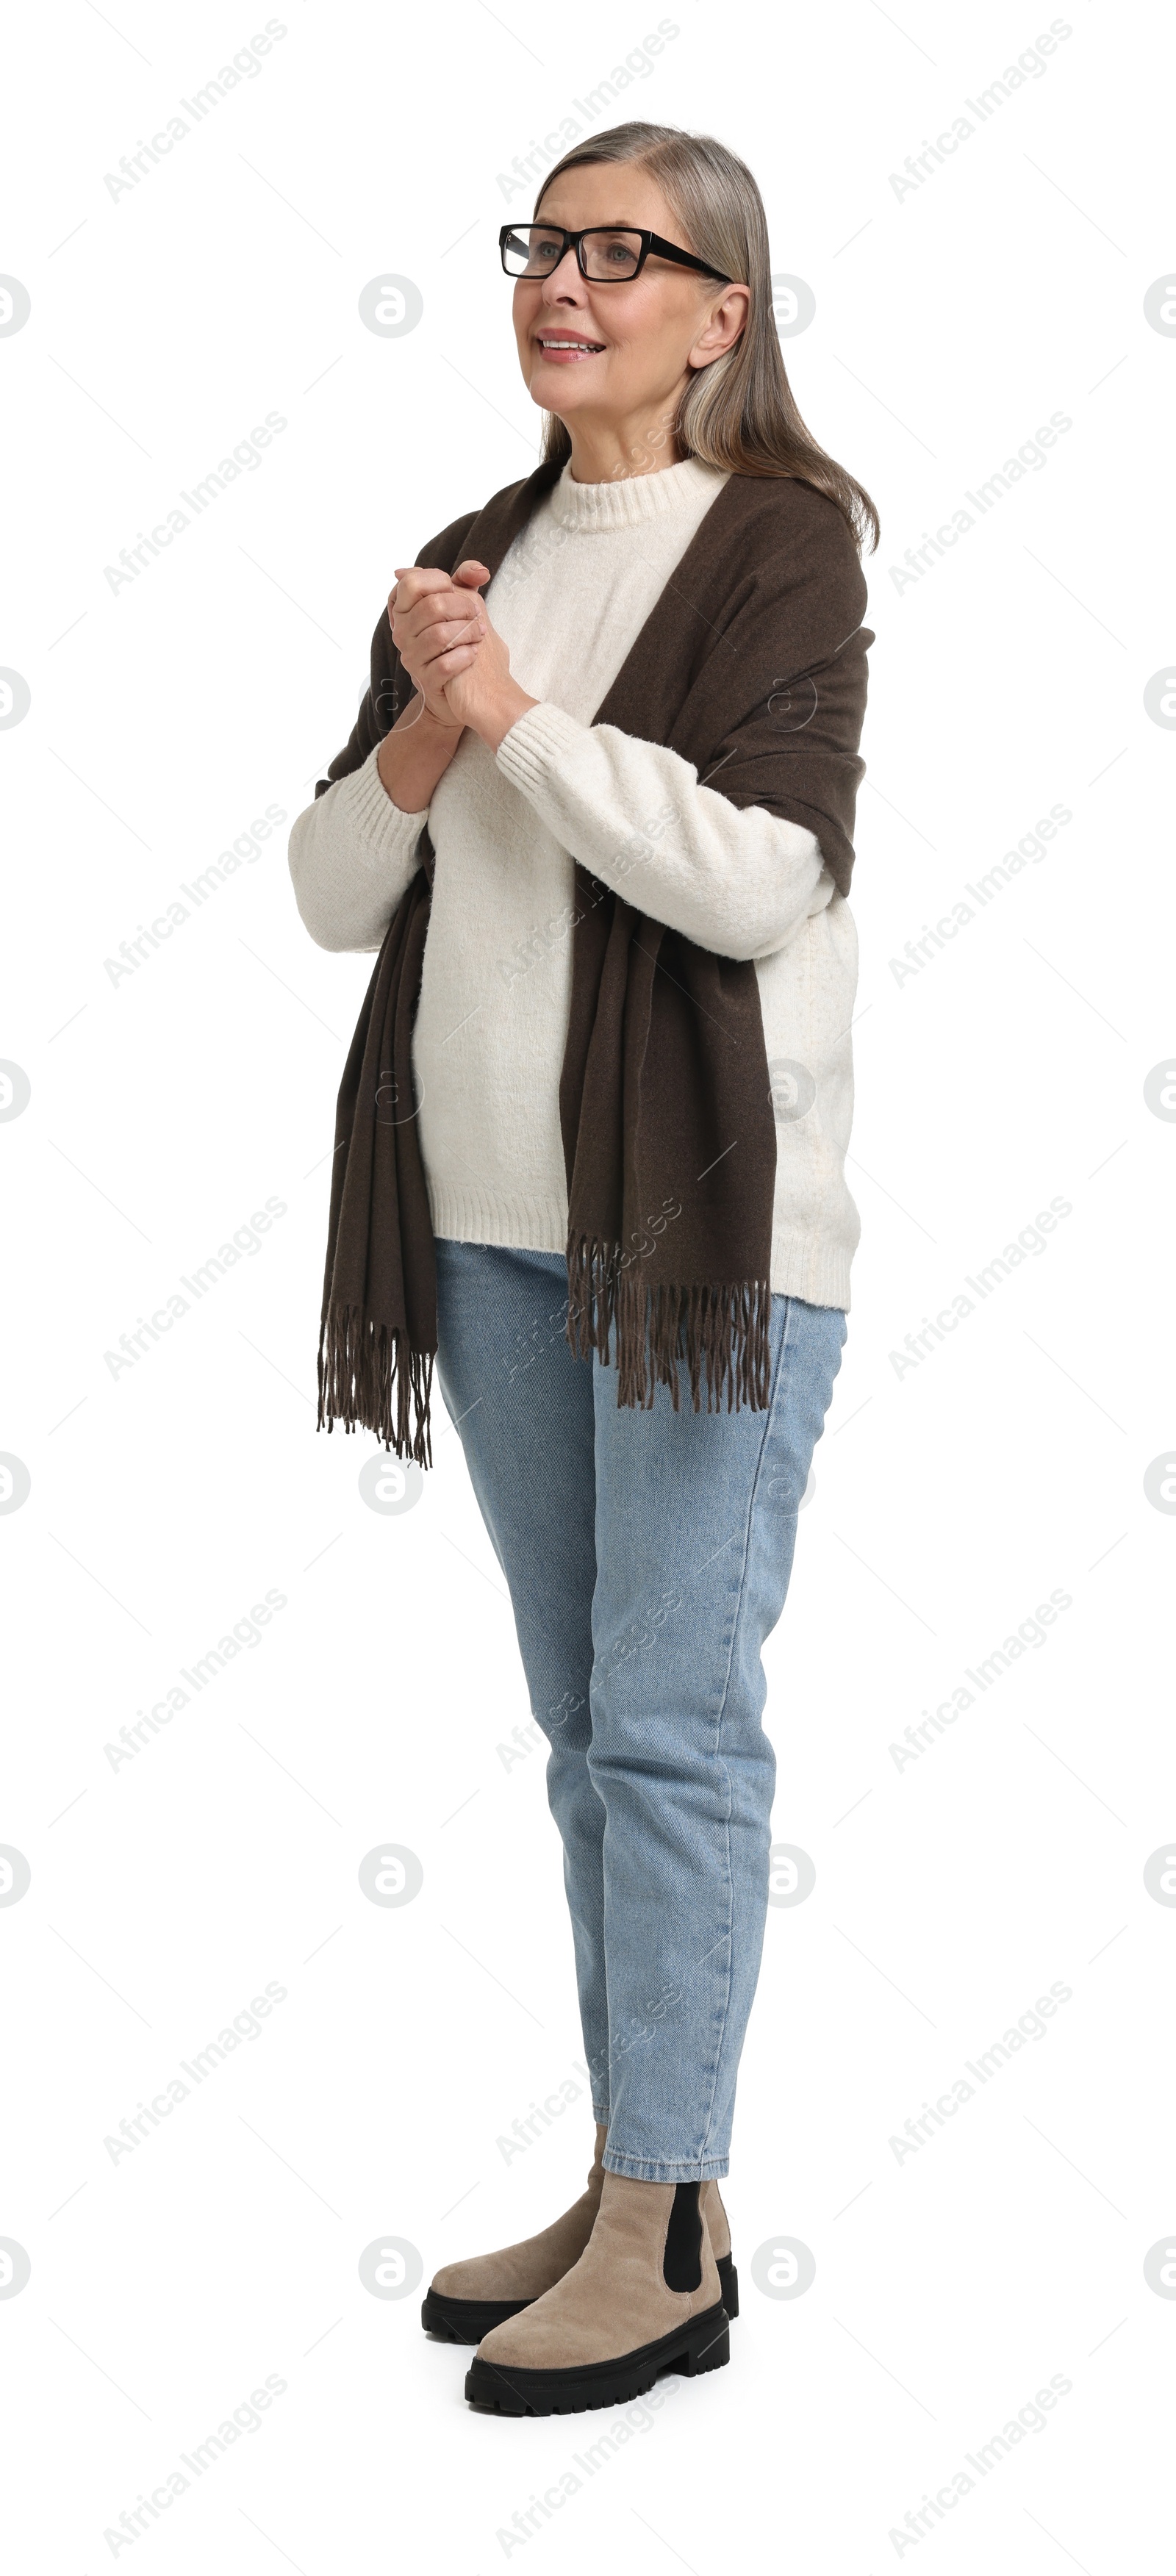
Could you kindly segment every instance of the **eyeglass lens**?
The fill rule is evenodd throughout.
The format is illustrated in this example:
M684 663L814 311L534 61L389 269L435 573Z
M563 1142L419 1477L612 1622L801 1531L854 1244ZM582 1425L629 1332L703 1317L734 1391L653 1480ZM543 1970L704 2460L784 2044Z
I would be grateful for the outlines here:
M635 231L603 228L587 232L582 244L587 277L598 281L630 277L636 273L641 251L641 235ZM565 245L561 233L542 226L519 227L509 234L503 253L508 274L537 278L551 273L564 257Z

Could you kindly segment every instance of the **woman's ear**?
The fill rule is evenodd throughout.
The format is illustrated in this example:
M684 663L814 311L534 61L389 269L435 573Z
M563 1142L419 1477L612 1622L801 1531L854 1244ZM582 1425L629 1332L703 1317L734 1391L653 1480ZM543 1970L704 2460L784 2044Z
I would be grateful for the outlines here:
M746 326L750 307L750 290L744 285L736 284L724 289L719 299L714 303L689 353L687 363L697 369L710 363L733 347Z

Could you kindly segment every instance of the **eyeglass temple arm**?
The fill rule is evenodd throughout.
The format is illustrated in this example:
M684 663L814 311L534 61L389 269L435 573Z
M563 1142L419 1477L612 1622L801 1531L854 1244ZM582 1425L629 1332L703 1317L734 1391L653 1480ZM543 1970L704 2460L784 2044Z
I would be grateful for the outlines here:
M707 267L692 255L654 235L650 241L650 248L655 250L658 255L702 271L725 283L734 283L724 273Z

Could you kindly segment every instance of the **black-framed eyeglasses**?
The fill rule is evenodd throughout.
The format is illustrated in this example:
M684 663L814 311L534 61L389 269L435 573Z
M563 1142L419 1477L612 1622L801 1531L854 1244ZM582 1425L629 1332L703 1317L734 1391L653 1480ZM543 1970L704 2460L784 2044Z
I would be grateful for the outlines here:
M503 270L513 278L540 279L553 273L570 249L574 249L580 273L591 282L625 282L639 275L650 253L728 284L733 283L725 274L648 229L599 225L574 232L554 225L535 224L522 226L506 223L500 230L499 241Z

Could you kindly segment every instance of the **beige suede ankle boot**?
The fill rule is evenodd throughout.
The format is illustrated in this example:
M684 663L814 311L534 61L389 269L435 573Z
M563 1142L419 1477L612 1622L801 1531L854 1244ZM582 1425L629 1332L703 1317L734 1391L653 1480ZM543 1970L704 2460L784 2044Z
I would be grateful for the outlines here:
M697 2184L647 2183L605 2171L595 2226L582 2256L553 2287L485 2335L465 2380L466 2398L477 2408L514 2416L565 2413L626 2403L649 2389L661 2372L671 2369L692 2375L722 2366L729 2358L728 2318Z
M545 2230L525 2240L490 2253L443 2266L435 2276L421 2308L424 2330L449 2342L476 2345L491 2328L510 2318L551 2288L578 2261L590 2237L599 2206L604 2173L602 2160L607 2130L596 2125L594 2157L584 2194Z
M737 2271L732 2257L730 2226L717 2182L712 2180L701 2183L699 2195L700 2208L704 2217L718 2271L724 2308L730 2321L739 2315L738 2282Z

